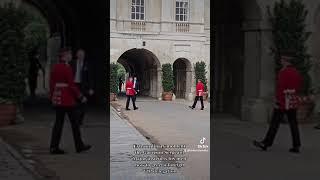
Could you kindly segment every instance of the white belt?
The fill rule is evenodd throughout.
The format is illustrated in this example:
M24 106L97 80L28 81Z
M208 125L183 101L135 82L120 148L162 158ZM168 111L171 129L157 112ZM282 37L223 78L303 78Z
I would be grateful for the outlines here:
M282 92L286 94L291 94L295 93L295 89L286 89Z
M127 90L131 89L133 88L127 88Z
M68 84L66 83L56 83L55 87L68 87Z
M202 92L204 90L197 90L200 92L201 91Z

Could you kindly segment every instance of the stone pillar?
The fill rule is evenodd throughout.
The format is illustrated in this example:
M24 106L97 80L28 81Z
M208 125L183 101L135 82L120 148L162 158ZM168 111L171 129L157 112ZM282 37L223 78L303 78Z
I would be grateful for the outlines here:
M193 95L192 90L193 81L192 70L187 70L186 73L186 89L185 98L190 101L191 100L193 99Z
M157 96L156 97L160 100L162 100L162 90L163 92L162 85L162 70L161 68L157 68L157 73L156 71L157 75L157 88L156 92Z
M244 63L244 94L242 100L241 119L246 121L263 122L267 122L270 118L270 113L272 109L272 100L274 83L273 79L274 75L274 67L272 57L270 56L271 38L270 34L271 30L265 27L262 29L260 20L255 22L245 23L243 25L244 29L244 42L245 40L244 51L245 60Z

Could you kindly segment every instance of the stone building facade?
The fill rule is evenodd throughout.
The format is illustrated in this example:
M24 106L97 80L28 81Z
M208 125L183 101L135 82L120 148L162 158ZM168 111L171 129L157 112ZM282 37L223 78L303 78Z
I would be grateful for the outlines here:
M218 112L230 113L244 120L249 121L267 122L271 115L275 84L275 64L270 49L272 45L272 30L268 18L267 7L272 6L276 0L242 0L238 1L226 0L214 0L214 44L215 56L213 62L215 80L212 87L214 87L215 111ZM320 2L316 0L302 0L308 11L307 23L308 27L308 31L312 33L308 43L309 52L312 57L313 66L310 72L313 86L318 86L320 82L319 66L316 64L319 62L320 54L319 48L320 42Z
M172 63L175 75L175 94L177 98L189 99L193 98L195 89L194 70L194 63L201 61L205 61L207 65L207 78L209 82L210 52L210 0L110 0L110 62L118 62L123 65L128 72L136 75L140 79L142 92L145 95L157 98L161 97L162 90L161 79L161 66L165 63Z

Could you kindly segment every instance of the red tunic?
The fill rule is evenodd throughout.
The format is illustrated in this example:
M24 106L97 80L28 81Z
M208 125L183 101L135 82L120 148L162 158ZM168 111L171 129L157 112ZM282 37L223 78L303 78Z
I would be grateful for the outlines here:
M134 83L133 85L133 82L127 81L126 84L126 95L133 96L135 95L135 91L133 87Z
M276 94L276 99L279 104L279 108L282 110L288 109L296 109L298 105L299 102L297 94L300 92L302 85L303 79L302 77L296 69L292 66L287 66L289 67L284 68L279 72L277 77ZM290 94L291 100L287 102L287 106L286 103L286 92L291 92Z
M198 82L196 86L196 96L203 96L204 88L204 84L202 82Z
M63 63L59 63L54 65L51 72L50 81L50 97L53 104L53 105L57 106L66 107L71 107L76 105L76 99L81 97L81 94L74 82L74 76L73 78L72 68L67 64Z

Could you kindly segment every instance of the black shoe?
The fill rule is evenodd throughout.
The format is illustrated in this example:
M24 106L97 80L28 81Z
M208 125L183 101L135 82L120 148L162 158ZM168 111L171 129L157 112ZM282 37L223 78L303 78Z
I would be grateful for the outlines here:
M59 155L67 153L66 152L58 148L51 148L50 150L50 154Z
M267 149L267 146L262 142L261 142L254 140L253 143L253 145L259 148L264 151L268 150Z
M189 106L189 108L194 109L194 108L195 107Z
M201 110L204 110L204 108L201 108Z
M132 109L126 108L127 112L128 111Z
M319 125L317 125L313 128L317 129L320 129L320 123Z
M91 149L92 146L90 145L83 145L82 147L76 150L78 154L79 153L84 152L85 151L89 151L87 150Z
M133 109L136 110L139 108L137 107L135 108Z
M289 148L289 152L294 153L300 153L300 152L299 148L295 147L290 149Z

